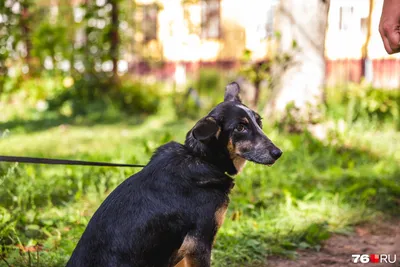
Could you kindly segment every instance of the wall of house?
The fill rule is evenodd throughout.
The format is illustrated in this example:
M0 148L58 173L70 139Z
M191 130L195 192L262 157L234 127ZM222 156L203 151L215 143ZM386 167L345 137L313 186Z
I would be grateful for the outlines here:
M187 70L195 71L202 66L218 65L229 68L237 67L245 49L251 50L254 60L263 60L271 56L277 45L275 38L267 38L265 26L269 15L268 11L271 6L278 4L279 0L253 0L249 1L237 0L220 0L220 25L221 33L219 38L201 38L202 11L201 0L192 0L183 5L181 0L157 0L162 7L157 16L157 39L146 43L142 45L142 54L156 58L165 63L161 77L172 76L175 69L175 63L180 62L185 65ZM359 82L364 76L376 86L400 87L400 55L389 56L384 50L378 28L383 0L374 0L371 28L371 35L368 47L368 62L362 62L362 48L365 42L367 35L369 8L369 0L332 0L329 14L325 53L327 60L327 84L332 85L350 82L348 81ZM138 0L137 4L151 4L156 0Z
M250 5L248 1L238 0L221 0L220 4L221 32L220 38L201 38L201 1L192 1L194 3L182 4L182 0L158 0L162 7L158 16L158 24L157 43L161 44L162 48L162 58L166 61L201 61L205 62L222 61L235 61L240 59L245 49L251 50L255 59L262 59L266 57L268 53L268 48L273 46L265 37L265 33L263 33L268 5L277 1L252 0ZM156 2L151 0L139 0L137 4L150 4ZM157 45L149 43L145 46Z
M362 49L367 37L367 29L368 25L367 20L369 13L370 0L331 0L331 5L329 15L329 25L327 30L326 41L327 75L327 84L332 85L346 83L350 81L359 82L363 79L373 83L374 86L381 87L390 87L395 88L400 86L400 54L388 55L384 49L378 27L382 8L383 0L374 0L371 19L371 34L367 51L367 59L362 61Z

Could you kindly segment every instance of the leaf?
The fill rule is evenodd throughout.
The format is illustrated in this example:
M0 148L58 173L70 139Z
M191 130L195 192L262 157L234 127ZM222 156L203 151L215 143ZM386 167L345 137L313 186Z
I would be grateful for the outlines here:
M298 44L296 40L293 40L292 43L292 48L295 49L298 47Z

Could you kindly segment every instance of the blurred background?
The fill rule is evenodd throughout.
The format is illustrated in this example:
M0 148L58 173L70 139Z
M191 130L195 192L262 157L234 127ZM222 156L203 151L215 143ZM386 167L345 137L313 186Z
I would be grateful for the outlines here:
M294 258L300 249L317 253L324 248L324 241L338 233L351 235L360 223L385 220L392 226L399 224L400 198L400 54L389 56L385 52L378 29L383 0L148 0L1 0L0 5L0 154L8 155L50 157L145 164L157 147L171 140L182 142L187 131L215 105L222 101L226 84L235 80L241 85L243 102L263 115L264 131L285 154L272 168L250 164L237 177L227 218L219 233L213 254L213 266L277 266L270 257L280 256ZM138 170L93 167L49 166L0 163L0 266L64 266L91 216L103 200L118 184Z

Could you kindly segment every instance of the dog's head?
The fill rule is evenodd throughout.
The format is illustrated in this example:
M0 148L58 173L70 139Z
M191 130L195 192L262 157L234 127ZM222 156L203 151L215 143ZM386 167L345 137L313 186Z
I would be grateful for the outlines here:
M194 127L188 132L185 144L195 152L208 159L220 167L230 174L236 174L240 172L247 160L260 164L271 165L280 157L282 153L263 132L261 118L259 114L245 106L241 101L239 97L240 89L238 84L234 82L226 86L224 101L218 105L205 117L198 121Z

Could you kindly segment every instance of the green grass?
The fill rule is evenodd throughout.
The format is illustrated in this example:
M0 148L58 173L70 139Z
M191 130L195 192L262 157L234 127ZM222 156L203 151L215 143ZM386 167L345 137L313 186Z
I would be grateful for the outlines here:
M334 232L346 232L353 224L372 219L379 214L398 214L400 193L400 134L389 126L375 127L362 123L350 125L343 133L334 133L329 139L322 142L307 134L290 135L268 126L264 127L265 132L284 152L282 157L272 168L248 163L243 172L235 178L236 183L231 196L231 203L224 223L218 235L213 254L213 266L241 266L265 262L267 255L276 254L294 256L296 248L319 249L321 242ZM92 214L107 195L120 183L137 170L95 167L40 166L0 163L0 244L2 248L0 266L64 266ZM4 133L0 141L0 154L67 158L121 162L146 163L156 147L171 140L183 142L185 134L193 125L195 121L182 119L177 120L170 107L164 105L160 112L141 121L134 118L110 121L105 124L89 124L84 120L70 120L68 124L59 126L60 121L56 119L32 120L13 120L0 124L0 132ZM31 252L21 252L17 246L26 248L32 246ZM39 244L41 252L37 252L34 246ZM29 127L24 127L24 122L28 123Z

